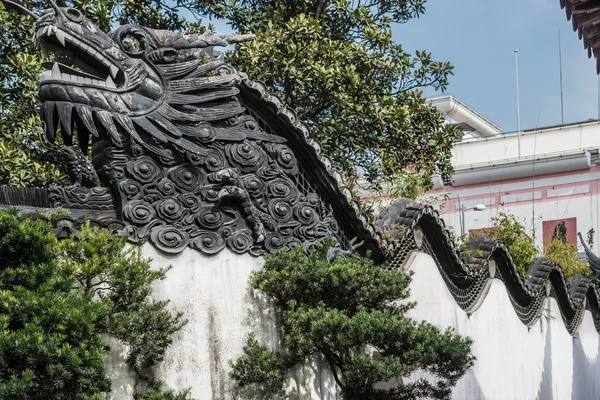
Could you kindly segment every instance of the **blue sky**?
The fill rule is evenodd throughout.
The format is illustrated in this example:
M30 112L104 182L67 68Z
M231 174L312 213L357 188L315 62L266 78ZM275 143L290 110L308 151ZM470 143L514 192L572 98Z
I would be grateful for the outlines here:
M455 68L446 93L455 96L496 124L506 132L517 131L514 50L518 48L521 122L521 129L526 129L561 124L558 45L558 33L560 29L562 48L564 115L565 123L581 121L598 117L598 79L593 58L588 60L586 51L559 4L559 0L515 0L501 1L479 0L427 0L425 14L419 18L393 27L394 39L410 52L424 49L432 53L433 58L442 61L450 61ZM232 30L221 21L214 21L218 33L228 33ZM431 89L425 91L425 96L434 96L442 94Z
M394 39L408 50L425 49L432 53L434 59L451 62L455 69L447 93L452 94L508 132L517 130L514 50L518 48L521 124L521 129L561 124L558 43L558 33L560 29L562 48L564 115L565 123L585 120L598 117L598 83L594 59L588 59L586 51L559 4L559 0L518 0L500 1L478 0L428 0L426 13L420 18L394 27ZM424 92L428 96L439 94L431 89Z

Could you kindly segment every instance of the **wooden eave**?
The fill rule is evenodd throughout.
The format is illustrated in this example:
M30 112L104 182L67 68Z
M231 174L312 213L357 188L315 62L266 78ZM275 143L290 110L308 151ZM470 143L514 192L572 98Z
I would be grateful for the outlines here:
M584 47L588 52L588 58L594 56L596 60L596 71L600 75L600 0L560 0L560 6L565 10L568 20L572 21L574 31L578 32L579 38L583 41Z

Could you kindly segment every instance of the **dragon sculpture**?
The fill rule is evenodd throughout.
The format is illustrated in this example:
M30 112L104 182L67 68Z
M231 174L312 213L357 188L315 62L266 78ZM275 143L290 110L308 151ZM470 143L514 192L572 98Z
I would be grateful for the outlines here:
M592 250L588 246L585 242L580 232L578 232L578 236L586 254L588 260L588 264L594 275L594 281L596 284L600 284L600 257L594 254Z
M260 254L340 233L330 207L315 193L301 187L301 173L295 156L283 136L261 127L260 121L244 108L240 99L240 88L246 77L221 60L212 58L210 47L253 40L253 35L189 35L125 24L106 35L78 10L54 5L38 17L34 42L49 59L40 78L39 96L47 141L54 144L59 129L65 145L73 151L74 135L81 150L80 164L70 168L83 168L91 141L91 160L100 182L92 179L75 182L73 187L51 187L51 195L55 205L73 208L116 208L117 216L126 223L130 238L136 241L149 241L162 251L172 254L180 253L188 246L210 256L226 248L238 253Z

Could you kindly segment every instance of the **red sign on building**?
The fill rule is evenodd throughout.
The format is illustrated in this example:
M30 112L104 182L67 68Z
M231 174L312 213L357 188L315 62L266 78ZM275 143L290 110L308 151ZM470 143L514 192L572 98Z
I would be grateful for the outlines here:
M577 227L576 218L565 218L561 219L546 221L542 221L543 235L543 240L544 246L554 239L557 239L571 244L577 247Z

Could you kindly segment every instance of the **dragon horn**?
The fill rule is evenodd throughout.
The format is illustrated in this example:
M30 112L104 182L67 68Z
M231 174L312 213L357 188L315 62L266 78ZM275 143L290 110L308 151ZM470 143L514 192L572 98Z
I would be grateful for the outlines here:
M578 232L578 236L588 258L588 263L593 271L598 274L600 274L600 258L594 254L592 250L587 246L580 232Z
M227 34L221 35L207 35L198 37L199 40L208 43L208 46L228 46L226 45L241 43L255 40L256 36L253 34L233 34L235 35ZM191 42L195 41L192 34L188 40ZM189 34L185 36L190 36Z
M57 16L60 14L60 15L64 15L62 10L60 8L53 0L49 0L49 2L52 8L54 9L56 17Z
M28 9L19 2L16 0L0 0L0 3L4 4L7 9L10 9L15 10L21 13L32 17L37 20L40 17L32 11Z
M158 39L162 46L171 47L177 50L182 49L204 48L214 46L226 46L232 44L251 41L255 39L255 35L250 34L230 35L216 35L208 34L202 35L194 34L188 35L177 32L173 32L162 30L153 30L155 35Z

